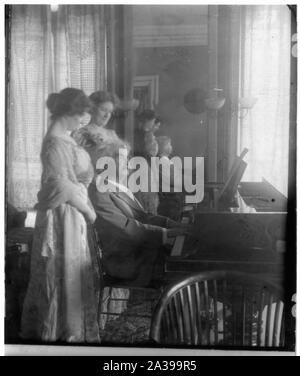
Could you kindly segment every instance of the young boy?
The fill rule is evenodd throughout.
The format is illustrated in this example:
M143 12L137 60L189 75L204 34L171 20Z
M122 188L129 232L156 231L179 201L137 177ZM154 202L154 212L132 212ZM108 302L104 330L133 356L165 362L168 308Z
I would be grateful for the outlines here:
M167 136L160 136L156 138L158 145L158 156L161 158L168 158L169 160L169 156L172 154L173 148L171 142L171 138Z
M158 150L158 155L161 161L165 164L168 162L169 170L169 176L165 176L166 172L162 172L160 175L161 185L160 183L161 189L159 196L159 200L158 213L162 215L166 215L175 220L179 220L181 213L183 198L182 194L180 192L178 193L172 192L172 187L173 189L175 184L174 179L174 165L170 157L173 150L171 142L171 138L167 136L157 136ZM170 188L171 192L164 192L163 188L165 184L169 184L172 186Z

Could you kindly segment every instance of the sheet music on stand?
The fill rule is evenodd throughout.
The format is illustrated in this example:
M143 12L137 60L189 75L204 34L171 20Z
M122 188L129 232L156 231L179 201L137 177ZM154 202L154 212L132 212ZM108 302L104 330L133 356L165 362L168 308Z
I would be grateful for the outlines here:
M245 170L247 166L247 164L243 159L249 150L245 147L240 155L241 156L237 156L230 171L229 175L222 189L218 195L218 201L222 202L227 202L231 204L235 201L236 197L235 196L238 190L238 187L240 183Z

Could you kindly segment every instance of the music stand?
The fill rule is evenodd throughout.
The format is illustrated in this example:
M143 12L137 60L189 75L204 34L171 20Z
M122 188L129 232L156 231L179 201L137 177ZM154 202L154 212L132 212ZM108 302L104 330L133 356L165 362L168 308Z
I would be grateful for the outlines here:
M228 205L230 207L238 207L236 200L236 194L243 175L246 168L247 164L243 159L247 153L249 149L244 148L240 156L237 156L230 171L228 178L219 194L218 201L220 203Z

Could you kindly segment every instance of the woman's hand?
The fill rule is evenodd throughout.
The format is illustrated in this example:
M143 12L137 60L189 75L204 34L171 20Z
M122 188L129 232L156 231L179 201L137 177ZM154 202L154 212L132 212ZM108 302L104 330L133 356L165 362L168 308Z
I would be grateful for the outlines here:
M89 207L89 211L88 209L84 214L87 221L92 224L96 221L97 216L94 210L90 208Z
M87 202L87 193L84 191L80 189L80 190L77 191L74 196L77 196L73 198L78 199L84 202Z
M76 190L73 194L68 203L74 207L82 213L87 221L91 223L94 223L96 219L96 214L93 207L88 203L88 198L86 193L82 190Z

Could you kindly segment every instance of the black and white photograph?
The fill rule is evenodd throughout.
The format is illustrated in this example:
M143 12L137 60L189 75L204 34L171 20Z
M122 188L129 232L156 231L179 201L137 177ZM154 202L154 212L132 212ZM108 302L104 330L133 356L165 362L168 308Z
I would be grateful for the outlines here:
M35 349L40 353L49 346L87 351L118 348L155 351L206 351L296 354L296 232L297 6L284 4L204 4L200 3L120 4L98 2L93 4L3 4L5 51L5 133L4 264L5 268L4 343L7 348ZM181 364L169 361L168 370L180 370Z

